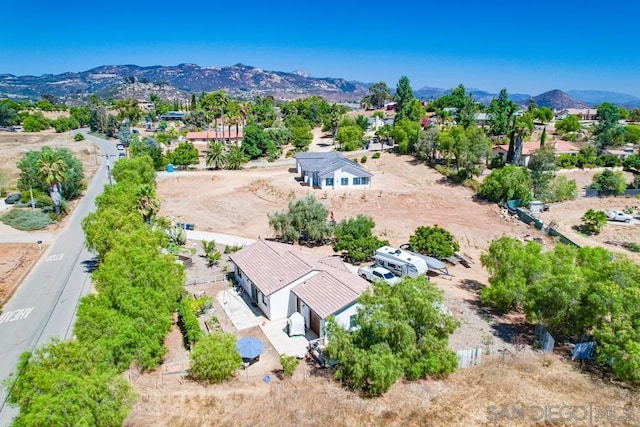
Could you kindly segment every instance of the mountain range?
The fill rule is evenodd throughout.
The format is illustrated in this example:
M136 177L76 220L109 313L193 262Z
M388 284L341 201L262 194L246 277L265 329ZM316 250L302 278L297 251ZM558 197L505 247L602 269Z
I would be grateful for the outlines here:
M38 99L47 93L69 104L77 103L93 94L105 99L110 97L117 98L132 97L146 99L153 93L171 101L187 101L191 95L221 89L226 91L231 97L245 99L270 95L280 99L291 99L314 95L322 96L331 102L359 102L368 92L369 83L350 81L340 78L322 78L312 77L302 71L287 72L266 70L242 64L224 67L210 67L191 64L181 64L174 66L105 65L81 72L68 72L60 74L47 74L40 76L17 76L10 74L0 74L0 97ZM565 92L556 89L536 96L525 94L510 94L510 99L525 107L533 97L538 106L547 106L558 109L571 108L589 108L606 101L628 108L640 108L640 98L624 93L584 90L572 90ZM428 100L450 93L450 89L424 87L413 92L418 99ZM479 102L488 105L497 94L477 89L468 89L469 93Z

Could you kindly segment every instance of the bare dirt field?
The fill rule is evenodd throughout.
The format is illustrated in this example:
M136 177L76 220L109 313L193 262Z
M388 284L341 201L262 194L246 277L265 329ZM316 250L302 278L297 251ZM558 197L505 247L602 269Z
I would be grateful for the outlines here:
M30 270L40 256L42 252L35 243L7 243L5 244L0 244L0 310L3 303L13 292L24 277Z
M320 369L311 360L302 360L291 379L282 379L277 354L258 327L237 332L217 300L213 297L213 310L223 331L243 336L254 336L266 343L265 351L258 362L246 371L239 371L235 379L220 385L203 386L190 380L186 374L188 367L188 353L183 347L180 333L175 326L166 341L169 351L162 366L156 371L139 375L128 374L139 397L125 425L130 426L244 426L248 425L317 426L354 426L367 425L400 426L521 425L544 424L545 420L556 425L636 425L640 416L637 390L627 389L600 375L581 370L579 365L563 360L569 349L560 346L554 355L543 356L522 346L511 346L508 352L493 352L487 347L481 365L459 370L446 379L435 379L413 382L399 382L381 398L365 399L343 388L331 378L328 370ZM187 269L188 283L221 273L229 260L225 255L217 267L206 268L199 242L191 241L186 245L195 249L194 264ZM452 339L452 347L472 338L473 332L468 327L479 320L467 306L467 317L456 314L468 331L461 336L458 330ZM186 289L193 294L214 296L228 285L224 282L189 285ZM466 285L446 282L445 286L456 292L444 292L449 302L457 301L459 308L464 308L460 301L470 295ZM273 379L269 385L262 380L267 374ZM559 415L559 407L566 407L563 416ZM498 320L493 319L487 324L498 325ZM518 319L504 319L515 323Z
M163 425L245 425L254 423L296 425L531 425L536 419L504 418L504 408L519 405L527 407L557 405L612 405L618 407L618 415L627 403L637 412L637 394L580 372L571 364L562 360L562 354L544 356L530 349L531 330L520 314L498 317L484 309L478 301L478 292L489 280L478 258L493 239L506 235L526 240L535 237L550 245L550 239L502 211L497 205L476 200L471 190L447 183L440 174L406 156L384 153L380 159L368 158L366 166L374 175L371 190L317 190L301 185L295 178L293 161L271 164L265 167L250 166L243 171L204 171L196 173L165 174L158 182L158 194L162 203L161 214L181 221L195 224L197 229L255 238L272 237L266 214L285 209L290 200L312 194L332 211L337 221L363 213L372 217L376 223L375 233L396 245L405 243L418 226L437 224L450 230L461 243L462 250L476 261L470 268L450 267L453 279L433 278L443 292L446 304L462 324L449 340L453 349L481 348L485 355L481 366L462 369L444 381L426 381L410 384L398 384L382 398L366 400L346 391L307 364L301 364L292 381L277 381L269 387L258 378L246 381L241 378L223 386L203 387L184 379L178 384L166 384L159 389L141 377L136 386L142 396L128 421L128 425L156 424ZM560 225L560 230L582 244L601 244L609 238L637 239L639 229L610 224L601 236L585 237L571 230L587 208L622 208L627 204L625 199L583 199L556 205L541 218L546 222L552 219ZM577 171L569 174L581 188L591 182L592 172ZM332 255L331 246L304 249ZM615 424L600 417L596 425ZM316 137L315 144L326 145L326 141ZM612 250L625 250L608 246Z

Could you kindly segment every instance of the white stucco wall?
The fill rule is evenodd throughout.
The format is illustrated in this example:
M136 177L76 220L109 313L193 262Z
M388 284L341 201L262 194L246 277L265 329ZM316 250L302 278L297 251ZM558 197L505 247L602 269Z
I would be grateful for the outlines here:
M331 175L322 177L318 186L322 189L332 189L349 188L356 189L361 188L365 189L371 187L371 183L372 177L369 177L369 183L366 185L353 185L353 177L362 177L359 175L357 170L350 170L354 168L342 168L336 170ZM334 181L333 186L326 186L326 178L330 178L333 177ZM347 185L342 185L341 178L347 178Z
M341 311L340 311L335 314L335 318L338 324L344 328L348 330L350 327L350 320L352 316L356 314L360 306L356 301L352 305L348 306ZM324 328L324 319L323 321L323 330Z
M291 292L292 288L302 283L309 278L318 273L317 271L313 271L302 277L267 297L268 313L264 310L265 312L271 320L286 318L295 311L295 297ZM262 309L261 301L257 302Z

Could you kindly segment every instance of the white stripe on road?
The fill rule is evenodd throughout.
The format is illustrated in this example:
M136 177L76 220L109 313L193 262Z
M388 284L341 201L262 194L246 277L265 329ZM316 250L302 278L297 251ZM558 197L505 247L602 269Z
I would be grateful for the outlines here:
M27 308L14 310L6 312L0 314L0 324L19 320L23 320L27 318L32 311L33 311L34 307L29 307Z
M64 256L64 253L60 254L55 254L48 256L45 260L45 262L58 261L62 260Z

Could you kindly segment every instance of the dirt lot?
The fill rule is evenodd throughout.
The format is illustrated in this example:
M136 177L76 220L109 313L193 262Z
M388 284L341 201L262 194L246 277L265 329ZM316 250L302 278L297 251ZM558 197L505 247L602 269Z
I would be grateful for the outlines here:
M219 319L221 330L243 336L256 336L267 344L260 361L244 372L240 370L234 380L221 385L203 386L189 380L185 373L188 368L188 352L184 349L179 331L175 327L166 341L169 351L162 366L154 372L129 376L140 397L125 424L129 426L157 425L162 426L237 426L254 425L313 426L334 425L338 426L381 425L388 426L531 425L544 420L554 421L554 425L635 425L640 418L640 411L637 391L624 388L604 377L581 370L579 365L562 360L569 350L560 346L554 355L546 356L531 351L522 346L509 346L510 352L485 354L480 366L459 370L445 380L434 379L410 383L400 382L379 399L365 399L344 389L311 361L303 359L291 379L286 380L280 377L278 356L258 327L237 332L214 297L213 314ZM474 338L472 327L479 322L500 327L500 320L487 315L485 322L472 308L475 303L467 301L466 307L460 302L474 293L469 282L444 282L448 304L456 302L466 315L455 314L464 324L452 338L452 347L462 348ZM227 261L225 256L218 267L207 268L201 254L200 242L190 241L187 245L196 250L193 266L187 269L188 281L206 282L207 277L221 274ZM193 294L214 296L228 285L220 282L189 285L186 289ZM558 413L561 405L573 408L560 417ZM518 317L502 320L511 326L518 321ZM267 374L273 379L269 385L262 380ZM496 341L501 341L500 328L496 327ZM540 418L541 407L546 418ZM488 345L483 350L491 352Z
M0 132L0 168L8 172L10 178L7 188L11 191L15 191L19 170L16 165L27 151L40 149L44 146L55 147L66 147L82 162L87 182L93 176L99 165L96 155L100 152L94 145L85 141L77 142L73 140L73 132L57 134L51 130L37 133L7 132ZM15 289L19 282L30 269L41 253L35 244L0 243L0 304ZM45 229L37 232L54 232L60 225L54 224ZM4 229L9 229L4 224L0 224L0 232Z

